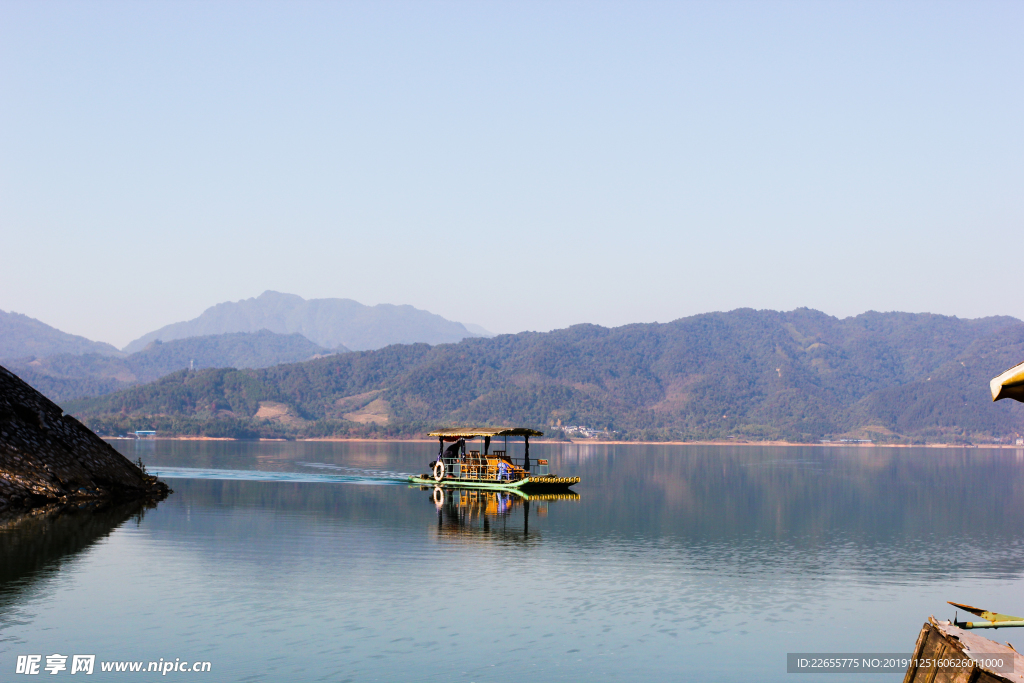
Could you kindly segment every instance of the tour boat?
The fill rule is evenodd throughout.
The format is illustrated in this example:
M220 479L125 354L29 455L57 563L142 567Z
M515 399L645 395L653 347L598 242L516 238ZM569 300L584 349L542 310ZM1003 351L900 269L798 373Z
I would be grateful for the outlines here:
M442 429L428 434L439 439L439 450L437 458L429 464L431 472L410 478L411 483L438 487L529 491L566 489L580 481L580 477L562 477L550 472L548 459L530 459L529 438L543 436L542 432L525 428L499 428ZM508 453L508 437L524 439L523 458L513 458ZM483 450L467 450L467 442L479 438L483 439ZM491 443L494 438L504 438L502 450L491 450Z

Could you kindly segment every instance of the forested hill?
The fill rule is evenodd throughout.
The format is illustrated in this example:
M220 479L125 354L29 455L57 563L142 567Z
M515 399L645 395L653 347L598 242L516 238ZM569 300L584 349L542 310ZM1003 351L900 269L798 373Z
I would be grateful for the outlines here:
M1024 405L990 402L988 379L1024 359L1024 322L1006 316L969 320L935 315L872 312L841 320L807 308L786 312L742 310L693 316L665 324L639 324L610 329L585 324L547 333L523 333L435 346L401 345L258 370L208 370L176 373L151 384L68 405L68 409L102 432L149 428L171 432L245 436L274 435L414 434L442 425L515 423L554 432L562 424L612 430L625 439L699 439L728 437L809 441L827 438L869 438L878 441L989 441L1024 432Z
M195 337L164 342L154 341L142 350L129 355L109 356L92 353L80 354L60 354L38 358L30 357L6 361L7 368L54 401L63 402L75 398L99 395L157 379L178 370L192 366L199 368L223 367L258 368L305 360L332 353L298 334L284 335L262 330L254 333L234 333Z

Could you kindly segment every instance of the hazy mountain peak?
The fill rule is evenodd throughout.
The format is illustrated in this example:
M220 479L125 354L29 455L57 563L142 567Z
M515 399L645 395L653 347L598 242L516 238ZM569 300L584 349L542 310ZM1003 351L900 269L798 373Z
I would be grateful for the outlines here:
M382 304L367 306L350 299L332 298L307 300L297 295L267 290L257 297L218 304L209 308L195 319L171 324L143 336L127 345L124 350L130 353L140 350L156 339L167 341L189 337L240 332L254 332L264 329L281 334L299 334L327 349L334 349L341 346L354 350L374 349L397 343L450 343L475 335L460 323L447 320L440 316L408 305Z
M309 360L344 351L340 349L329 350L320 347L299 334L281 335L264 329L253 333L229 333L167 341L153 340L142 350L126 356L104 356L94 353L75 355L64 353L30 361L26 358L6 360L7 366L54 401L106 393L142 382L151 381L183 369L222 368L260 368Z
M56 354L78 354L93 353L104 355L120 355L119 351L110 344L90 340L84 337L63 332L40 321L22 314L0 310L0 358L21 358L33 356L40 357Z
M491 332L483 327L475 324L463 323L463 324L474 336L490 338L498 335L492 332Z
M266 290L256 299L265 300L275 300L295 302L300 303L306 300L298 295L279 292L272 290Z

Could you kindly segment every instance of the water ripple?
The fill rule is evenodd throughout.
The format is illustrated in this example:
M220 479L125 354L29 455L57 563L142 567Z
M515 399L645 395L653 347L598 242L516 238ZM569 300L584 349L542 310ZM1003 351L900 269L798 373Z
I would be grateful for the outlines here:
M349 483L369 485L384 485L407 484L410 475L392 472L371 474L364 470L362 474L329 474L248 470L236 470L201 468L171 467L150 467L147 472L161 478L172 479L205 479L251 481L322 483Z

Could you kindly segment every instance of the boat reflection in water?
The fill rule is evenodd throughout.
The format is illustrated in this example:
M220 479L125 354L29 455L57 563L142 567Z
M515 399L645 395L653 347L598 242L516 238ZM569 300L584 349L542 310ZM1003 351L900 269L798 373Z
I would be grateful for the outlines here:
M527 494L517 491L499 491L464 489L448 489L436 487L431 490L424 487L422 490L430 490L430 500L437 511L437 536L450 540L476 540L497 539L516 542L539 541L541 536L535 528L532 532L530 526L531 514L535 519L547 517L550 504L579 500L579 494L569 491L553 493Z

